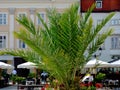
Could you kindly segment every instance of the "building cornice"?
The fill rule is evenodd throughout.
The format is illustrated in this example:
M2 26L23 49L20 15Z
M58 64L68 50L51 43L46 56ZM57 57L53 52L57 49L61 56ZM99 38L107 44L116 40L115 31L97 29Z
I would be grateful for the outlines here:
M60 8L64 8L68 7L68 6L78 0L0 0L0 8L48 8L53 7Z
M72 3L70 2L75 2L79 0L0 0L0 3L47 3L54 2L58 3L56 2L61 3L59 2L64 3L70 3L68 2Z

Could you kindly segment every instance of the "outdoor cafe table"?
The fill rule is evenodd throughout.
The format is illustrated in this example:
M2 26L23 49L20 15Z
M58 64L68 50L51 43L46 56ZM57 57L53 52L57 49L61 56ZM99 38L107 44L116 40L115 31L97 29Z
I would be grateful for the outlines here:
M17 89L17 90L21 90L21 88L26 88L28 90L34 90L34 88L39 87L44 87L44 84L36 85L26 85L18 84Z

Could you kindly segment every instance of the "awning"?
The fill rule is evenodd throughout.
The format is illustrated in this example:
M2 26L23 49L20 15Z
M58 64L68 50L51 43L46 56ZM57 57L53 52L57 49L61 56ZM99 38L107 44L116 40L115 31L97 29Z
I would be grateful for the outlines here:
M1 55L0 58L0 60L14 60L14 56L10 55Z

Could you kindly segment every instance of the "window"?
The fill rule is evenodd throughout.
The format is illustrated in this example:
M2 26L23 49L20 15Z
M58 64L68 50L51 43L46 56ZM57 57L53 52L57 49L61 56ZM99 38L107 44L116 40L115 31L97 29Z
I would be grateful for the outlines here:
M39 14L44 21L45 21L45 13L39 13ZM40 26L41 22L40 19L37 17L37 24L39 24Z
M26 16L26 13L24 11L23 13L19 13L18 16L20 19L25 16Z
M114 20L111 20L111 25L114 25Z
M120 24L120 19L118 19L118 24Z
M28 46L23 42L24 41L19 40L17 41L19 41L18 44L18 48L22 48L20 49L25 48Z
M26 14L24 13L19 13L19 18L23 18L21 17L26 16Z
M27 15L26 12L19 12L17 16L19 19L23 19L21 18ZM17 24L19 24L18 21Z
M6 36L3 35L3 37L1 34L0 39L0 46L1 50L2 48L6 48Z
M111 25L119 25L120 23L120 19L112 19L111 21Z
M96 0L96 8L102 8L102 1L100 0Z
M111 37L111 48L114 49L120 49L120 36L115 36Z
M7 24L8 16L6 13L0 13L0 25L6 25Z

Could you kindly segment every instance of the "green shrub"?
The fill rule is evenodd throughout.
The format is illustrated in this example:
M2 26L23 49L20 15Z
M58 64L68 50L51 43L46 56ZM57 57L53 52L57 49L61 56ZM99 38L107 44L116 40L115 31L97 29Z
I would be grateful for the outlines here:
M95 82L101 82L106 76L106 74L102 73L98 73L95 78L94 81Z
M35 73L29 73L28 76L30 78L35 78L36 74L35 76Z
M16 75L12 75L10 79L11 80L14 82L16 82L20 83L26 79L23 77L18 76Z

